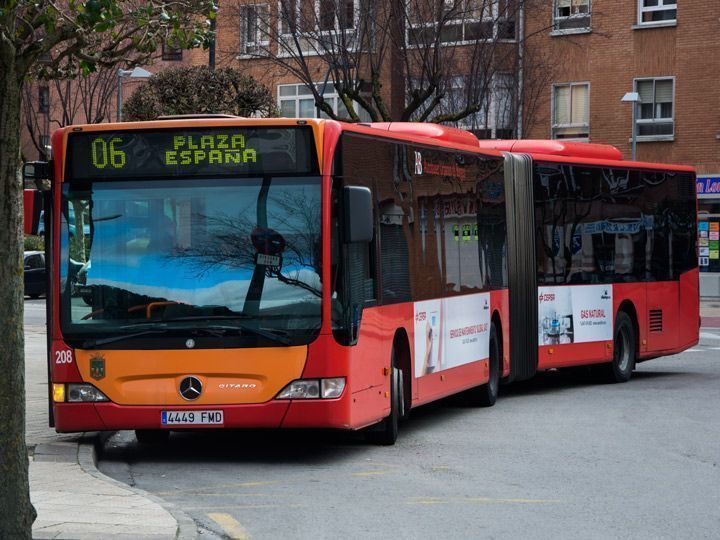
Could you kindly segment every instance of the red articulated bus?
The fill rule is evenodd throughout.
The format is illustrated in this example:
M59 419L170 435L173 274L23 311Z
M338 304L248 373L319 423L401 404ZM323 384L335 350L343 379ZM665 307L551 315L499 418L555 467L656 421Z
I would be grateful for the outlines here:
M174 118L155 122L70 126L53 134L54 166L51 192L46 203L47 258L52 266L48 297L51 422L59 432L134 429L141 441L162 441L172 429L245 427L367 429L369 438L384 445L395 442L399 421L415 407L462 391L476 405L493 405L500 383L528 379L541 369L597 364L610 381L628 381L637 362L683 350L699 341L695 182L692 168L623 161L613 147L553 141L478 141L471 133L435 125L394 123L354 125L325 120L230 118Z

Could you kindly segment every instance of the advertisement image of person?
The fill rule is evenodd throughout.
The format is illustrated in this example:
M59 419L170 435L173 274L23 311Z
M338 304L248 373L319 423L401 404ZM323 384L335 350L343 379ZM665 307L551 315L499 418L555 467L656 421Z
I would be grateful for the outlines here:
M431 311L428 315L425 331L426 344L422 375L426 375L442 370L440 354L441 328L441 316L439 311Z

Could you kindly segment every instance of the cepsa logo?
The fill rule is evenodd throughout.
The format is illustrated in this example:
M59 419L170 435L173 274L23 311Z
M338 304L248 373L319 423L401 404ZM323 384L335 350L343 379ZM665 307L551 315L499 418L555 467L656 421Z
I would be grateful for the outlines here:
M553 293L541 293L539 296L539 302L551 302L555 300L555 294Z
M426 320L427 318L426 312L424 311L420 312L418 312L415 316L415 321L417 322L421 322Z

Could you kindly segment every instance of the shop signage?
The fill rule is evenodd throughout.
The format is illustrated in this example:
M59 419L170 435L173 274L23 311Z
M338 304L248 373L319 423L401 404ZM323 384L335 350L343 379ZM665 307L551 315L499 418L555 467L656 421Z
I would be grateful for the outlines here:
M696 179L697 195L711 194L715 194L720 196L720 176L698 176Z

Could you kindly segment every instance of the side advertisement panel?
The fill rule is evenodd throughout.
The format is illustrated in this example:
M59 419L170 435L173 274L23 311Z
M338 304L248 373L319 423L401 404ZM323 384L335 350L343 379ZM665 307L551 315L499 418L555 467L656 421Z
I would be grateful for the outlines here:
M414 328L415 376L418 377L488 358L489 354L490 319L490 293L480 293L471 295L442 299L414 302Z
M613 340L613 316L612 285L581 285L577 286L538 287L538 317L539 345L548 345L604 341Z

